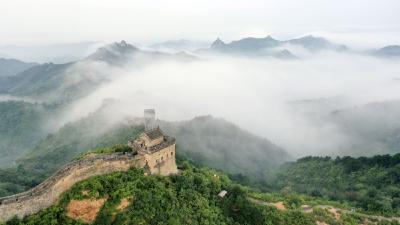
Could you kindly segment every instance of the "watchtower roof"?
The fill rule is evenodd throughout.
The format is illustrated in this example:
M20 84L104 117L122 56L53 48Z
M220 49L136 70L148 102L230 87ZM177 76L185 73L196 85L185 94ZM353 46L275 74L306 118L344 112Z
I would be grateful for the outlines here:
M164 135L159 127L155 128L157 129L153 129L145 132L145 135L149 137L150 140L154 140L164 136Z

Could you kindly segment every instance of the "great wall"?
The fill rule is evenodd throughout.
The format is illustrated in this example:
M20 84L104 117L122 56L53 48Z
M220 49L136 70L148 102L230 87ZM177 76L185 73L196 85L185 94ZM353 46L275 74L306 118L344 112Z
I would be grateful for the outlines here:
M9 220L15 216L21 218L39 212L39 211L57 203L63 193L72 187L76 183L94 176L107 174L112 172L125 171L132 167L143 168L146 174L167 175L178 173L175 157L175 138L164 135L160 129L154 125L154 109L150 114L150 121L146 122L146 131L140 135L137 139L129 141L128 145L132 148L132 152L105 154L98 154L87 156L82 159L73 161L65 165L53 175L37 186L25 192L10 196L0 198L0 222Z
M6 197L0 198L0 220L6 221L15 216L22 218L28 215L33 214L56 203L63 192L64 192L70 188L76 183L93 176L106 174L118 171L125 171L134 166L139 166L139 159L132 152L127 154L113 154L99 155L71 162L64 166L53 175L37 186L25 192Z

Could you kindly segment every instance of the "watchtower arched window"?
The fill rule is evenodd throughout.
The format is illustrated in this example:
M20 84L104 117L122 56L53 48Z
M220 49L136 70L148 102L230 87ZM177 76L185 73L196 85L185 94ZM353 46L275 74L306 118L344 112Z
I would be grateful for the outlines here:
M161 157L161 161L163 161L163 157Z

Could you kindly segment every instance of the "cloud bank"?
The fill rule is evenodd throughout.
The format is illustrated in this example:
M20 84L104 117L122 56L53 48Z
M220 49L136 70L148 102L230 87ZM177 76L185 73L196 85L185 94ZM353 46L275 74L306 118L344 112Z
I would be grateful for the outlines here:
M234 57L209 57L190 62L165 61L149 62L144 66L121 70L110 70L110 77L110 81L88 96L73 103L60 121L65 122L72 121L98 109L105 99L113 98L119 101L118 106L109 111L109 120L117 121L128 116L141 116L143 108L156 108L159 119L172 120L181 120L200 115L211 115L225 118L254 133L267 138L286 149L295 156L314 154L334 154L339 145L345 145L351 141L334 125L328 122L321 122L292 107L291 103L298 100L341 98L345 99L346 104L337 103L332 109L360 105L370 102L393 100L400 98L400 72L400 65L394 61L387 61L358 55L330 53L321 53L316 57L300 60L254 59Z

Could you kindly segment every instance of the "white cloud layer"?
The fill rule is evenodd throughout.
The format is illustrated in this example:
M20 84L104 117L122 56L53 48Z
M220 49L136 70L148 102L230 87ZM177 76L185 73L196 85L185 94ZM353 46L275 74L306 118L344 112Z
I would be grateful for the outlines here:
M159 118L169 120L189 119L195 116L209 114L227 119L252 132L268 138L287 149L294 155L327 154L335 152L338 145L342 145L349 141L333 124L326 123L320 124L312 123L300 112L291 110L288 106L288 102L297 100L327 98L342 96L353 106L370 102L400 99L400 81L398 83L400 67L396 61L387 61L358 55L325 53L308 59L291 61L219 57L212 57L188 63L169 62L157 62L142 68L138 68L112 74L113 80L87 97L73 104L62 122L73 120L96 110L102 103L103 99L114 98L122 102L110 115L110 119L119 119L123 116L141 116L143 108L156 108Z

